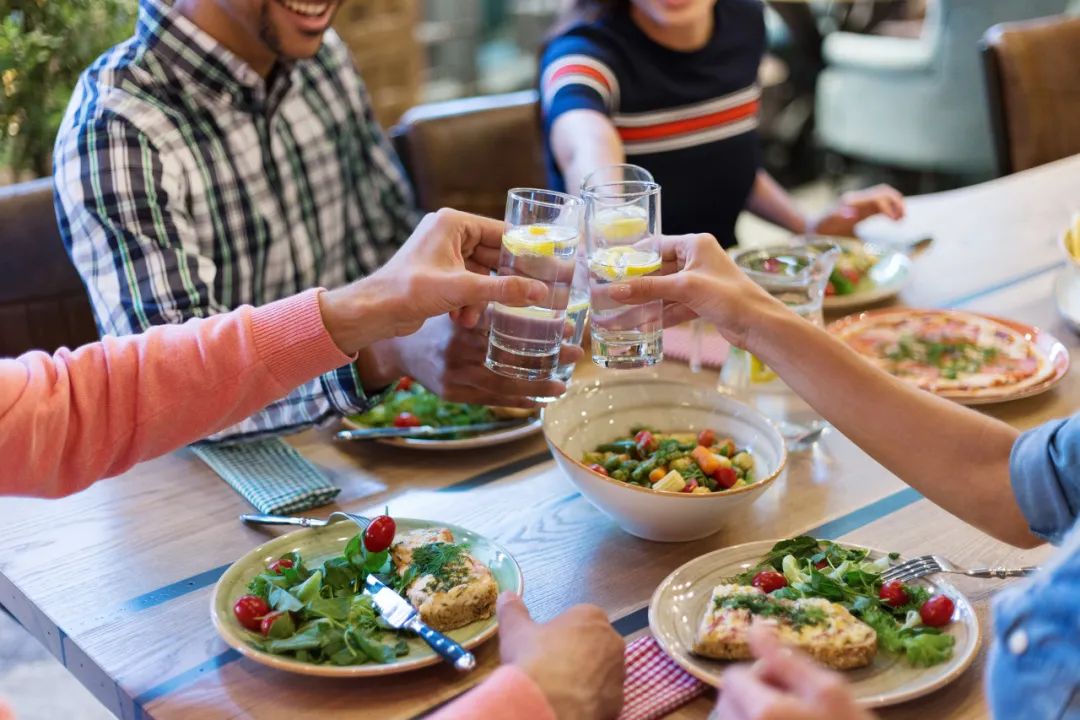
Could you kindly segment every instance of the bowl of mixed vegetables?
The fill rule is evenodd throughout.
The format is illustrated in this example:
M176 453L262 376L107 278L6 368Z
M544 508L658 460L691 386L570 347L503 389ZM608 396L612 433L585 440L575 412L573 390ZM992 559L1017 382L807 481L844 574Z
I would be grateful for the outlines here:
M565 396L543 409L544 436L558 465L589 501L631 535L658 541L688 541L712 535L730 524L780 477L787 459L783 438L771 422L756 410L712 388L656 378L620 377L600 379L574 386Z

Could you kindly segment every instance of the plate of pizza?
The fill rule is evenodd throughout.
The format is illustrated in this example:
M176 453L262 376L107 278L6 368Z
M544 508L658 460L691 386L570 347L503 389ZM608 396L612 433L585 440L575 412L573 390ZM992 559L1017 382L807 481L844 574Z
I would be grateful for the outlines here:
M1030 325L992 316L960 311L900 308L866 312L839 320L828 327L831 332L873 363L895 376L940 396L969 405L995 403L1032 396L1047 391L1064 376L1069 367L1069 355L1063 344L1050 334Z

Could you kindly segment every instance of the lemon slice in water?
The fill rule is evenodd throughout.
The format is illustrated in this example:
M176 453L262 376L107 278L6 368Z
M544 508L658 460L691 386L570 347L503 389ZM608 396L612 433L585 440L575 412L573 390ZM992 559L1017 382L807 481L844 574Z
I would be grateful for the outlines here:
M591 272L612 281L616 281L632 277L648 275L660 269L662 263L659 254L655 252L642 250L629 246L618 246L603 249L595 253L591 259L589 264Z
M773 381L778 377L774 371L755 356L750 354L751 381L755 383L763 383Z
M538 224L514 228L503 235L502 241L505 248L515 256L530 255L552 257L557 253L562 254L571 249L577 240L577 234L570 229Z

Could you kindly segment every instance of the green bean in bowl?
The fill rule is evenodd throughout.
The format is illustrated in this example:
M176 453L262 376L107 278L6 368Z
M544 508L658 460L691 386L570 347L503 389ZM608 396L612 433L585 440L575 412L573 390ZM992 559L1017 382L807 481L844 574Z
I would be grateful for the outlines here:
M731 438L721 436L709 428L696 433L676 432L664 433L645 426L635 426L626 434L583 454L582 461L590 470L617 480L662 492L677 492L695 494L710 494L747 486L754 482L754 460L748 449L739 449Z

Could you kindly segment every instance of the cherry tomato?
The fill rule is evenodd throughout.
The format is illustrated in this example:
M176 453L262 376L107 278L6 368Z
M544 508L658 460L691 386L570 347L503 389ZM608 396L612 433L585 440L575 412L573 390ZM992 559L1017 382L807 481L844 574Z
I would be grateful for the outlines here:
M395 417L393 421L393 425L400 428L417 427L421 425L421 421L416 416L409 412L402 412Z
M954 603L947 595L938 595L931 598L924 603L920 609L920 616L924 624L933 627L941 627L949 624L955 607Z
M698 486L696 479L690 479L684 486L684 488L679 492L688 493L692 493Z
M814 567L819 570L823 569L829 566L828 560L824 558L813 565Z
M776 273L780 271L781 267L780 261L776 258L767 258L763 261L762 266L763 270L768 273Z
M275 561L270 564L268 568L273 574L282 574L285 569L290 569L294 567L294 564L292 560L287 558L283 558Z
M259 628L261 635L268 636L274 623L287 613L284 611L275 611L264 616L261 621Z
M713 472L713 477L720 486L726 489L733 487L738 482L738 477L734 468L725 466L720 466Z
M410 389L414 381L410 376L404 376L399 379L397 386L398 390L406 391Z
M901 607L909 601L909 597L902 583L897 580L893 580L884 583L879 591L879 598L887 604L893 607Z
M778 572L772 571L762 571L755 575L752 581L752 585L767 593L774 591L787 586L787 581L784 575Z
M851 267L847 269L841 270L842 275L847 279L853 284L857 284L861 281L861 277L859 272Z
M605 467L599 464L594 463L588 466L590 470L605 476L609 476L609 474Z
M396 531L396 523L390 516L382 515L373 519L364 532L364 544L369 552L381 552L389 548L394 538Z
M826 286L825 291L825 296L832 296L836 295L836 291L835 287L831 281L829 281Z
M712 447L716 440L716 435L714 431L710 429L704 429L698 435L697 440L698 444L707 448Z
M642 430L635 435L634 439L641 455L644 456L655 450L658 444L651 432L647 430Z
M251 595L245 595L237 600L233 608L236 619L243 627L253 631L259 631L262 618L270 611L269 605L262 597Z

